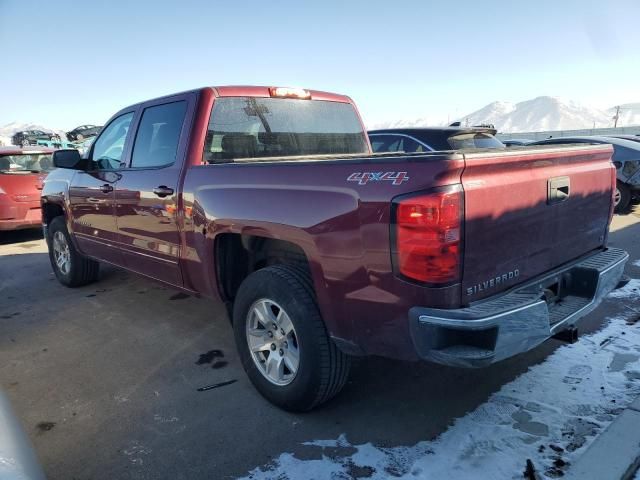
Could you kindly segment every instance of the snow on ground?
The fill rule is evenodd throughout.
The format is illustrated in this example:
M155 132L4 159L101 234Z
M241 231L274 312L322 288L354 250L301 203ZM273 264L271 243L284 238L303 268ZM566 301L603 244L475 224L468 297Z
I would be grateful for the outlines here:
M631 279L624 287L613 291L609 295L610 298L623 299L629 299L635 297L640 297L640 280L636 279Z
M359 477L375 480L394 478L418 480L450 478L458 480L485 478L494 480L523 478L526 460L530 458L541 478L557 478L579 457L594 439L640 392L640 324L630 323L638 317L632 308L606 320L604 328L593 334L583 336L577 344L561 346L542 363L532 367L525 373L503 387L475 410L456 420L452 427L435 439L408 446L381 448L370 443L354 445L343 435L336 439L320 440L305 443L321 449L330 448L333 455L323 455L321 460L299 460L289 453L283 453L272 463L249 473L245 480L285 480L289 479L342 480ZM635 299L640 306L640 280L632 280L624 287L610 296L626 305Z

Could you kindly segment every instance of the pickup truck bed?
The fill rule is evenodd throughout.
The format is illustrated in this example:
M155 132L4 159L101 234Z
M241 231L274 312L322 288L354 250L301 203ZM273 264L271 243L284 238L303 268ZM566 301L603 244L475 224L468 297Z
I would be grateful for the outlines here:
M95 142L86 161L61 152L53 158L57 165L71 167L50 173L43 192L43 210L54 270L63 283L73 286L97 279L97 260L112 263L191 293L224 300L233 312L234 331L245 369L262 394L285 409L309 409L335 395L346 379L349 355L379 355L406 360L426 359L450 365L480 367L527 350L574 323L618 283L627 255L606 246L615 177L610 146L541 147L512 150L467 150L413 154L372 155L361 124L356 128L350 99L315 91L295 99L275 99L272 89L257 87L227 87L195 91L131 106L115 115ZM136 144L144 145L144 118L154 107L181 103L184 120L177 126L162 120L177 135L171 164L136 167ZM110 126L126 118L132 123L123 141L121 162L113 168L101 168L98 152L109 137ZM85 270L61 274L67 257ZM328 114L334 121L318 126ZM296 350L290 359L287 348Z

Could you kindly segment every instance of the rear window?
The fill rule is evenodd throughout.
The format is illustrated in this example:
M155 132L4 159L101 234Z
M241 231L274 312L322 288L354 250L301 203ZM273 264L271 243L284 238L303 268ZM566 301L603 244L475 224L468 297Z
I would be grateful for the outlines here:
M299 156L354 154L368 154L367 140L359 119L352 105L338 102L272 98L238 97L217 98L212 111L205 144L203 163L223 163L239 159Z
M53 169L52 154L36 153L31 154L9 155L0 156L0 173L16 173L39 172L47 172Z
M467 133L449 137L448 142L453 150L480 148L505 148L505 145L491 134L483 133Z

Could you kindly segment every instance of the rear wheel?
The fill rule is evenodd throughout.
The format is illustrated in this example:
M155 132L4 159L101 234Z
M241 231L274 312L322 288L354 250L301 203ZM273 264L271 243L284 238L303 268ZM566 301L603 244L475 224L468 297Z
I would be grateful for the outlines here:
M347 379L350 367L350 358L338 349L329 337L319 311L309 276L302 268L288 265L276 265L259 270L247 277L240 287L235 301L233 316L235 340L245 370L256 389L273 404L290 411L308 411L332 398L341 390Z
M68 287L79 287L93 282L98 279L99 271L99 263L83 256L76 250L70 238L66 225L64 217L60 216L53 219L49 224L47 241L49 249L50 262L57 278L62 284Z
M615 213L622 213L626 211L629 206L631 199L631 193L629 187L625 184L618 181L616 184L616 189L615 193L614 200Z

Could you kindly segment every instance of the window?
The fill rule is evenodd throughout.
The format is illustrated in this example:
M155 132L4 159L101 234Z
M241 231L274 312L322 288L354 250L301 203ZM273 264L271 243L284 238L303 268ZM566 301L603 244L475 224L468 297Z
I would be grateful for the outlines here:
M364 131L353 106L347 103L324 101L272 98L236 97L217 98L212 112L205 144L203 162L208 163L224 163L239 158L256 158L321 155L361 154L369 153Z
M103 170L116 169L121 168L121 161L128 130L133 117L133 112L119 116L115 119L104 129L102 133L95 142L93 150L92 159L95 168Z
M410 138L406 137L402 137L402 141L401 150L407 153L418 153L427 151L429 150L420 143Z
M390 152L396 152L400 150L400 137L393 135L371 135L370 140L372 145L372 149L375 153Z
M138 129L133 150L131 166L135 168L142 168L167 166L175 162L179 140L186 112L187 101L180 101L151 107L145 109Z
M448 138L449 143L454 150L474 148L505 148L505 145L492 135L484 133L467 133L463 134L455 135Z
M373 151L377 153L390 152L395 152L418 153L430 151L428 147L413 139L402 135L381 135L375 134L370 137Z
M17 173L49 171L53 169L52 154L24 154L22 155L0 156L0 170L4 173Z

